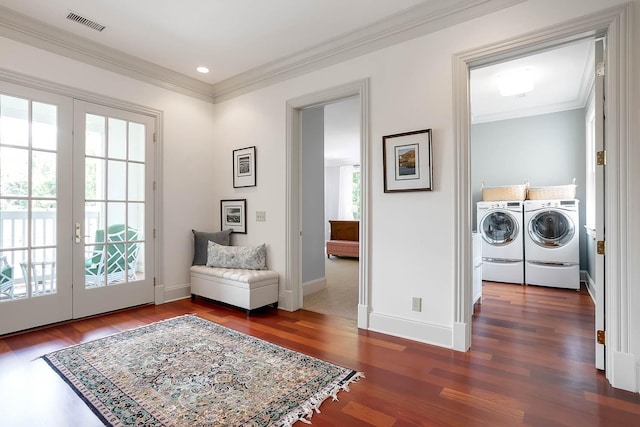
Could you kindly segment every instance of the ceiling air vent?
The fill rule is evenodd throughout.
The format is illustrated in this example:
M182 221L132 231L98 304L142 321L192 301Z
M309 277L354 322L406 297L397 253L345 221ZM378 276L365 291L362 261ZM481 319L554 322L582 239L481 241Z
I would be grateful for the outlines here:
M70 11L66 18L93 29L97 31L102 32L106 28L105 26Z

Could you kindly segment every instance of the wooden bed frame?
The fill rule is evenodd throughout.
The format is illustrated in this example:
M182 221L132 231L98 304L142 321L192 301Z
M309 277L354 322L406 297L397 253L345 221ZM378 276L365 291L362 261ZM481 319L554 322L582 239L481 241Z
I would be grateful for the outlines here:
M329 222L331 226L331 240L326 242L326 250L328 259L332 255L337 256L352 257L359 258L359 221L355 220L330 220Z

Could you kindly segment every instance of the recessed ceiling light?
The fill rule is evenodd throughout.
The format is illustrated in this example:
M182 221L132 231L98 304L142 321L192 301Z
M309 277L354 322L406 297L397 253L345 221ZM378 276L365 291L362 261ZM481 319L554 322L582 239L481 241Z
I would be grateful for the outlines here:
M210 72L209 68L202 66L198 66L196 70L199 72L205 74Z

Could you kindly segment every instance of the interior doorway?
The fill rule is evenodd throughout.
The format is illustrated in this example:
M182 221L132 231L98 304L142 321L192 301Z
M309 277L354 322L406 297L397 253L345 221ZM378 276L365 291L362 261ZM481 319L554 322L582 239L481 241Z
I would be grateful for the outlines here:
M615 245L606 245L608 255L604 259L604 276L607 286L603 307L596 305L596 311L603 311L606 304L606 333L603 337L606 377L614 387L635 390L635 385L629 379L636 375L627 344L631 319L627 310L620 302L630 299L627 277L623 273L626 265L616 261L631 247L629 225L620 219L620 207L628 203L628 195L620 190L620 185L631 186L629 173L621 162L629 148L628 133L631 127L628 105L630 78L627 72L631 55L628 44L629 28L627 24L630 14L628 6L621 6L545 29L533 34L455 55L453 59L454 125L457 149L456 166L456 184L455 247L456 255L455 306L453 337L453 348L464 351L471 347L471 280L472 266L471 243L470 129L471 115L469 107L469 72L471 68L501 61L518 53L522 56L588 37L606 37L607 41L605 60L606 78L603 86L607 96L607 125L603 131L607 157L603 204L606 214L602 224L607 231L607 238L616 241Z
M302 137L301 133L302 111L315 106L324 105L346 98L356 96L359 102L360 156L360 203L361 209L359 225L359 244L357 326L363 329L368 329L369 295L368 281L369 271L368 223L369 211L368 193L369 183L368 163L369 155L369 80L364 79L296 98L287 102L287 234L286 242L287 278L283 295L284 305L294 311L303 307L302 271L302 254L303 232L302 200L303 196L301 181L302 175Z
M302 238L302 258L303 308L310 311L353 320L357 320L358 294L358 269L359 224L361 209L360 198L360 101L358 95L302 110L302 224L304 232Z

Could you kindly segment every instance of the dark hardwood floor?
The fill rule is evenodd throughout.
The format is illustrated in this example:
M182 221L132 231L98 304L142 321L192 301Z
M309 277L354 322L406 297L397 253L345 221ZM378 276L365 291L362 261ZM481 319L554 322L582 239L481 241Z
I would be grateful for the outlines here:
M483 302L474 316L472 351L461 353L371 332L357 330L354 321L331 317L302 310L294 313L271 309L247 318L244 312L203 300L183 300L158 306L148 306L58 325L0 339L0 426L95 426L101 424L83 402L39 357L50 351L185 313L193 313L226 326L328 361L365 372L366 378L352 385L350 392L340 392L338 402L326 401L312 418L313 426L559 426L640 426L640 395L610 388L603 374L594 368L593 305L586 292L490 283L484 283Z

